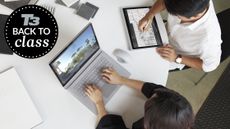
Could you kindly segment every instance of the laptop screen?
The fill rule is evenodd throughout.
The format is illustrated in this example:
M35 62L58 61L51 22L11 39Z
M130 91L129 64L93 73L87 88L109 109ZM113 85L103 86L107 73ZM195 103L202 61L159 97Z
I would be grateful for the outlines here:
M80 69L90 58L99 48L99 47L94 30L92 24L89 24L70 44L70 45L65 48L50 64L51 67L62 84L64 86Z

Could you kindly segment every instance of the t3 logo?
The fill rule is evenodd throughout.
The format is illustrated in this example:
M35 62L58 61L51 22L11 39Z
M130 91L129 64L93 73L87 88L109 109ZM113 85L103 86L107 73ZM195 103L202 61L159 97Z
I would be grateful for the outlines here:
M53 49L58 37L58 26L56 21L54 17L49 11L42 7L35 5L27 5L19 8L14 11L9 17L6 23L5 30L5 38L7 43L14 53L20 56L27 58L37 58L43 56Z

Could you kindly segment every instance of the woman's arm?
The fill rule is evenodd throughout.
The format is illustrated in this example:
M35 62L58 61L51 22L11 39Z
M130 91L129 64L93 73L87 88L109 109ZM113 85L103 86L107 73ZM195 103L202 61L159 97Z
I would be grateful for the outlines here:
M154 94L156 89L161 88L166 88L163 86L152 83L147 83L142 81L130 79L122 76L117 73L116 71L111 68L106 68L108 69L103 69L102 72L102 77L106 82L110 84L125 85L129 87L133 88L141 92L148 98L149 98Z
M133 88L139 91L141 91L144 84L144 82L137 80L130 79L123 77L122 76L121 83L123 85L125 85L131 88Z
M98 121L102 119L101 118L106 115L107 115L107 111L106 111L103 99L103 96L101 91L97 86L93 85L89 85L87 84L85 88L85 93L92 101L95 105L97 109L98 115L97 114L98 120Z
M143 81L135 80L124 77L120 75L114 70L111 68L107 68L102 70L102 75L101 73L103 80L104 80L108 83L110 84L121 85L125 85L129 87L133 88L139 91L141 91L142 88L144 83Z

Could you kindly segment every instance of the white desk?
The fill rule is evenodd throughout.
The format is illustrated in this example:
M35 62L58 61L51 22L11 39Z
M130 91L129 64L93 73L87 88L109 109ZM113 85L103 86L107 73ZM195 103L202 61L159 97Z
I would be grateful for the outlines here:
M74 10L54 3L53 0L40 0L38 4L51 4L57 7L56 8L55 17L59 26L59 36L57 44L52 51L45 56L38 59L31 60L22 58L16 55L11 56L5 55L0 55L0 70L3 70L11 66L15 66L25 86L42 116L44 123L36 127L35 129L94 129L96 125L96 117L76 99L63 88L56 77L53 73L48 64L53 57L68 44L68 43L84 26L88 24L88 21L76 15ZM96 5L100 8L94 19L92 21L99 43L102 49L113 57L112 53L115 48L121 48L128 51L128 38L121 10L122 7L148 5L152 5L152 0L90 0L88 1ZM132 75L131 78L133 78L165 85L167 80L169 63L161 58L155 51L155 48L149 48L130 52L133 61L128 64L121 64L130 71ZM133 90L123 86L113 97L106 106L109 112L117 113L122 115L128 127L136 120L142 116L143 116L143 110L144 100L142 96Z

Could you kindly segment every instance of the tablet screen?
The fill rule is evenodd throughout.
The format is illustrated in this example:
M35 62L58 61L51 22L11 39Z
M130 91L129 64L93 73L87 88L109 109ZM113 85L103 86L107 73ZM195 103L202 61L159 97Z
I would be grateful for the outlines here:
M149 27L147 31L143 32L139 31L138 26L139 22L145 15L149 10L151 8L147 7L139 7L135 8L125 8L123 9L128 30L131 42L132 48L134 49L150 47L158 46L162 45L162 42L157 25L155 18L153 19L152 23L147 23L149 24L148 28Z

